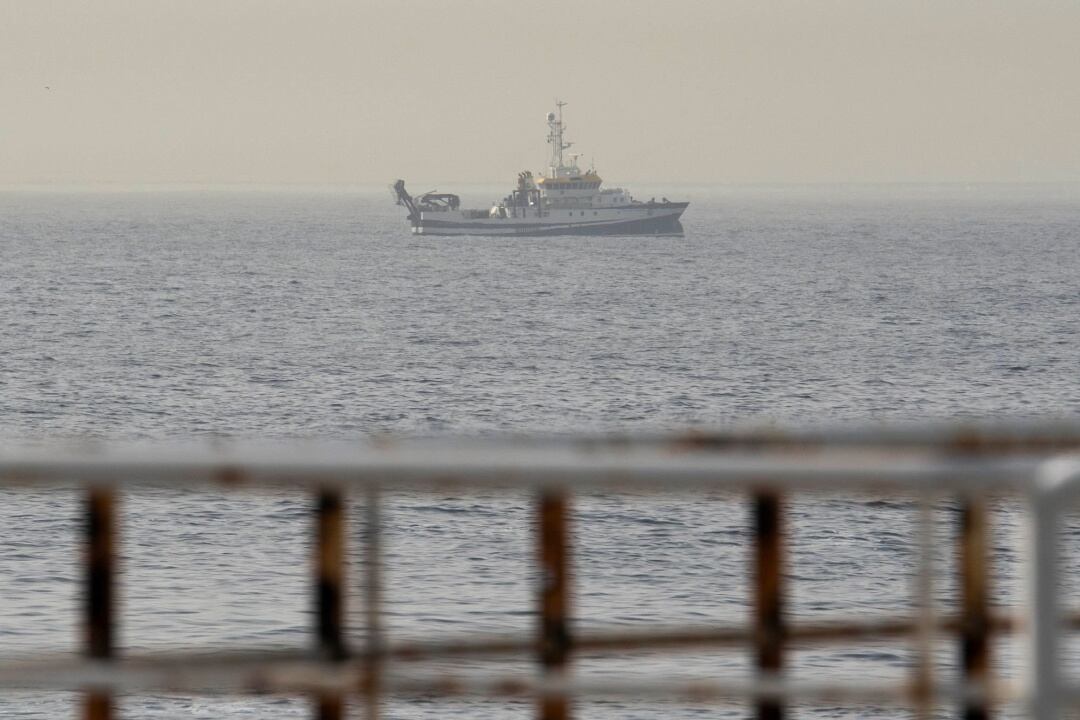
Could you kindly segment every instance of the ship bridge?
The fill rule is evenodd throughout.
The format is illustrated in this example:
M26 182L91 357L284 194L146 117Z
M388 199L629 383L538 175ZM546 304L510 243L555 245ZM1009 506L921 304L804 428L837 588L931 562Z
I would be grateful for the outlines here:
M600 189L602 180L598 174L591 170L583 174L538 178L537 183L543 203L546 207L565 208L584 207L593 208L616 207L633 204L633 200L629 193L621 188Z
M591 194L599 190L602 180L594 171L590 170L584 174L538 178L538 184L540 188L548 193L557 192L568 192Z

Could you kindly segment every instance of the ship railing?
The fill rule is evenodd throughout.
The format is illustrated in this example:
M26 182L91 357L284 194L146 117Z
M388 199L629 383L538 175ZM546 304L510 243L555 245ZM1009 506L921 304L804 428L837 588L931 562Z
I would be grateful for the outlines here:
M375 720L384 698L534 698L540 720L569 719L575 699L614 698L693 703L749 702L759 718L780 718L793 702L908 707L927 718L944 704L955 704L966 718L986 718L1008 702L1046 720L1080 704L1080 686L1062 672L1062 633L1080 629L1080 614L1061 609L1059 547L1062 518L1080 494L1080 425L969 426L861 430L723 433L559 439L377 441L361 444L40 446L4 448L0 455L0 485L15 489L66 488L84 492L83 655L24 658L0 663L0 690L83 691L84 718L113 718L115 694L278 693L311 696L316 718L343 718L350 698ZM121 657L117 650L118 494L150 487L296 491L313 496L313 647L291 650L252 648ZM573 622L572 498L579 494L638 493L682 494L689 499L718 491L748 497L751 551L749 624L578 632ZM397 641L385 630L382 591L382 507L389 492L527 492L534 495L537 556L536 633L530 636L431 636L422 641ZM786 602L789 573L785 507L791 497L822 494L908 498L917 510L917 564L909 614L796 622ZM574 656L743 647L753 654L757 674L750 679L577 677L570 664ZM796 681L784 671L793 645L912 641L915 655L907 680L889 683L839 677L826 682ZM1030 602L1008 611L992 608L990 499L1007 495L1030 509ZM943 614L935 605L934 507L944 499L954 503L958 520L957 611ZM356 591L363 605L362 642L354 644L344 622L349 583L346 516L354 504L363 514ZM534 676L424 669L425 660L533 656L540 671ZM1005 635L1020 635L1030 646L1027 664L1011 677L1000 677L991 664L991 643ZM942 637L954 637L960 659L959 678L941 678L934 660L934 643Z

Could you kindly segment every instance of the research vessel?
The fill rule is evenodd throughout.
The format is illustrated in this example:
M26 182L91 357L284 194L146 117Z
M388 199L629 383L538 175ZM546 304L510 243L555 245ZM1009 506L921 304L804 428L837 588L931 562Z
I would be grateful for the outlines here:
M565 128L561 111L566 103L556 102L556 111L547 113L548 134L547 141L551 146L551 158L546 172L536 176L530 171L519 172L516 187L505 198L486 209L462 209L460 197L452 193L428 192L415 197L406 192L404 180L397 180L392 187L398 204L407 208L413 234L421 235L495 235L504 236L603 235L680 235L684 232L679 218L690 203L661 200L638 201L624 188L602 188L602 180L593 167L582 172L578 164L579 154L567 153L573 144L564 140Z

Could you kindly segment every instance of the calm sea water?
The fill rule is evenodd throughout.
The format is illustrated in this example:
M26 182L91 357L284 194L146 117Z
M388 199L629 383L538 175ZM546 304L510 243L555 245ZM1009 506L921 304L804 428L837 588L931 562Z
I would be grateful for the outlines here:
M386 193L332 191L0 192L0 436L10 439L356 438L385 433L422 435L653 430L702 425L804 424L970 417L1075 416L1080 409L1080 186L906 187L862 188L687 188L691 201L684 238L441 239L412 237ZM311 643L307 574L310 508L302 496L157 492L129 495L123 503L123 649ZM580 497L575 504L578 624L592 628L680 622L739 622L746 618L747 509L737 498L619 497ZM460 497L392 495L387 509L388 625L399 638L483 631L529 631L533 624L529 498L505 495ZM797 618L862 616L907 607L914 546L911 505L893 500L827 498L792 503L791 610ZM0 493L0 655L78 648L77 498L67 493ZM304 701L275 699L124 697L124 718L295 718L308 714ZM913 655L905 645L797 650L790 661L795 677L903 678ZM744 677L751 669L742 651L579 661L582 673ZM525 718L529 704L388 702L389 718ZM1021 516L1005 501L997 511L998 604L1015 602L1021 554L1012 546ZM746 709L594 702L580 707L588 718L744 716ZM69 695L20 693L0 696L2 718L70 718L76 700ZM944 504L938 513L942 598L951 588L953 512ZM897 717L903 713L832 707L802 709L804 717ZM998 655L1003 672L1011 672L1018 648L1004 643ZM954 650L942 644L941 665L954 665Z

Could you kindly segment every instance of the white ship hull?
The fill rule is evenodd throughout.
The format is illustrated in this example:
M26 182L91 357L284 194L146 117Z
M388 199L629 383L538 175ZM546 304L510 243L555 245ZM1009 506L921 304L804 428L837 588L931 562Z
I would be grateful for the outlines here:
M576 210L555 209L540 211L533 208L510 208L505 216L476 217L476 211L454 210L420 213L420 218L412 225L412 233L420 235L554 236L564 235L681 235L683 231L679 220L688 203L642 203L634 206Z

